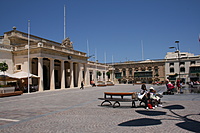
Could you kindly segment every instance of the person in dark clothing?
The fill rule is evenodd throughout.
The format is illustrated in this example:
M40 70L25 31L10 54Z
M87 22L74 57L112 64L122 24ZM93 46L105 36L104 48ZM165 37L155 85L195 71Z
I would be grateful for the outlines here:
M82 80L80 89L84 89L84 84Z
M141 95L145 93L145 94L142 99L142 100L145 104L145 108L148 109L148 101L147 92L148 92L146 88L146 85L144 84L142 84L140 93Z

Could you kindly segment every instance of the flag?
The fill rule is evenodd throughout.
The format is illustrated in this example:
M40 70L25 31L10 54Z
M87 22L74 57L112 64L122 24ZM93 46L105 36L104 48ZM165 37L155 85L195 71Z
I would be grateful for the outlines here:
M200 43L200 33L199 35L199 38L198 39Z

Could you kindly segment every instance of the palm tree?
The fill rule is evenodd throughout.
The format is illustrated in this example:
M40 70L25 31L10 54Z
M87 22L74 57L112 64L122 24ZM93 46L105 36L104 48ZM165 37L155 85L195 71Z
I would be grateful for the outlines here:
M106 74L108 77L109 80L110 78L110 72L107 72Z
M97 71L97 78L103 74L99 71Z
M1 70L4 74L4 86L6 84L5 79L5 71L9 70L8 69L8 66L5 61L1 63L0 64L0 72Z

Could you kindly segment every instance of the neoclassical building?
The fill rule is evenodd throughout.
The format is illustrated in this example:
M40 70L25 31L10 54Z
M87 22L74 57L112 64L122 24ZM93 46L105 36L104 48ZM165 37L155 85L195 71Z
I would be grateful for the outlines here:
M110 65L113 67L115 75L115 82L122 83L146 83L163 82L167 79L168 79L172 82L177 82L175 81L179 79L184 83L192 81L200 81L200 56L198 55L195 56L194 54L186 52L180 52L179 58L177 52L168 52L165 57L165 59L157 60L136 61L132 61L126 62L117 63Z
M55 42L47 39L32 35L19 31L13 26L13 30L4 33L4 35L0 37L0 62L4 61L8 64L9 68L6 72L11 74L22 71L28 72L28 70L33 74L38 76L39 79L35 78L31 78L30 82L34 85L39 85L39 91L60 89L69 88L79 87L82 80L86 86L90 85L90 81L94 80L96 84L98 80L99 81L113 81L115 84L120 83L145 83L164 82L166 78L172 81L176 81L180 77L183 82L188 82L193 81L200 80L200 55L196 56L193 54L185 52L180 52L180 58L178 58L177 52L171 52L167 53L165 59L157 60L133 61L116 63L112 64L107 64L89 61L86 53L80 51L74 50L73 45L69 38L65 38L61 43ZM101 73L101 76L97 75L97 71ZM108 79L107 72L111 73Z
M31 79L31 84L39 85L39 91L60 89L67 88L72 88L80 86L82 80L84 82L85 86L90 85L90 80L97 80L96 77L97 77L96 72L99 71L103 74L98 80L106 81L108 80L105 73L108 69L107 65L95 62L89 62L86 53L74 50L72 43L69 38L64 39L61 43L56 42L36 36L32 35L31 34L28 38L28 34L17 30L15 26L10 32L5 32L3 36L0 36L0 62L5 61L9 66L8 73L12 74L17 72L22 71L28 72L28 70L33 74L39 76L39 81L36 77Z
M200 57L199 55L195 56L194 54L186 52L180 52L179 58L177 52L168 52L165 57L165 68L166 78L168 78L170 80L175 82L179 77L183 82L198 81L200 80Z
M112 65L115 69L115 79L118 80L119 83L147 83L160 82L165 80L165 60L148 60L144 61L132 61L120 63L116 63L113 65Z

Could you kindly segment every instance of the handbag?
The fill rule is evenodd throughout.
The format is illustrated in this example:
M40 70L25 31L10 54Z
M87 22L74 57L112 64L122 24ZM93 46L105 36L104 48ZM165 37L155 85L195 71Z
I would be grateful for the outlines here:
M140 92L138 95L139 100L140 99L142 99L144 97L145 93L141 94Z

